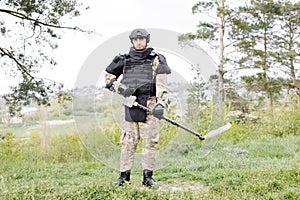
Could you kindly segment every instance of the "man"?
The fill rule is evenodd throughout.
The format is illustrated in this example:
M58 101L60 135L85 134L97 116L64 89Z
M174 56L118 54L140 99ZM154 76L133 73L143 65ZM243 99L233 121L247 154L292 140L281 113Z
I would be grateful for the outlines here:
M164 102L167 92L167 74L171 73L164 56L155 52L148 44L150 40L150 34L144 29L134 29L129 36L130 40L133 45L128 54L120 55L115 57L110 65L106 69L105 79L107 88L121 94L126 97L132 95L136 97L138 103L154 110L150 114L139 108L135 107L130 108L125 106L125 121L121 128L121 133L120 140L121 144L120 167L121 174L117 181L112 185L117 186L121 186L126 182L130 182L130 173L133 166L134 156L139 139L142 139L142 157L143 179L142 184L151 187L155 184L153 177L153 171L155 167L155 157L156 147L159 137L159 132L158 121L163 116L164 108ZM123 74L121 81L117 80Z

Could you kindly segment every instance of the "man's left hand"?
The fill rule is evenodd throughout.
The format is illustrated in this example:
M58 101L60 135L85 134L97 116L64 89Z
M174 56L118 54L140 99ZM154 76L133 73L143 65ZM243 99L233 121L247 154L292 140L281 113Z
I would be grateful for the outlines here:
M154 117L158 118L159 120L162 119L164 112L164 106L163 108L162 104L157 104L153 109L151 113Z

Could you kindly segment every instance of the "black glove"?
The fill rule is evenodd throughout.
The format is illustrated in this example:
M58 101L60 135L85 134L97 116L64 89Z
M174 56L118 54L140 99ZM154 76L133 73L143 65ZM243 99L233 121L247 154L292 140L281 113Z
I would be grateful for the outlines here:
M111 81L106 84L105 87L105 88L109 89L109 90L114 92L114 85L113 85L116 80L114 77L112 80L111 78Z
M154 117L158 118L159 120L162 119L164 112L164 108L161 104L157 104L153 109L151 113Z

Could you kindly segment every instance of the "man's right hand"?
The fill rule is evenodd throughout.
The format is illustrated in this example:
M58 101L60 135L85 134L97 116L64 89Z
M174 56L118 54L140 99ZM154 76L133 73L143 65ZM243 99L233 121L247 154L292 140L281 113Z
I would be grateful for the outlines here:
M124 96L124 97L128 97L132 95L135 91L135 89L133 88L129 88L131 87L127 88L124 84L117 81L115 82L114 83L114 87L116 91L117 92Z
M133 88L128 88L123 84L119 82L115 79L113 79L108 83L106 84L105 88L107 88L112 91L115 92L119 93L125 97L128 97L132 95L135 91L135 89Z
M114 82L117 80L113 78L114 79L111 79L107 84L106 82L105 88L109 89L111 91L115 92L114 87Z

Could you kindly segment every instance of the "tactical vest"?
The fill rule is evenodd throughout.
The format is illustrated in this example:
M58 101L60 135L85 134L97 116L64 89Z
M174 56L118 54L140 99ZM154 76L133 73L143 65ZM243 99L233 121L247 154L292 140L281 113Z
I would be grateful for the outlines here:
M127 56L125 57L124 64L123 73L123 77L121 81L127 88L134 88L135 90L133 95L137 97L137 102L142 105L146 106L148 97L156 95L155 78L155 74L153 71L153 61L156 55L149 55L147 59L139 60L133 59ZM146 122L146 112L139 108L133 107L131 108L125 107L125 117L126 121L135 122Z
M125 59L124 67L123 72L123 77L121 82L128 88L134 88L136 91L136 95L140 95L142 94L150 96L155 96L155 79L153 69L153 63L152 59L148 59L139 61L133 60L129 58L130 59Z

